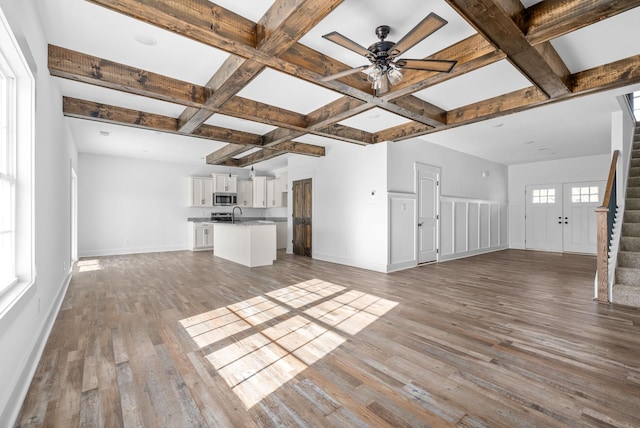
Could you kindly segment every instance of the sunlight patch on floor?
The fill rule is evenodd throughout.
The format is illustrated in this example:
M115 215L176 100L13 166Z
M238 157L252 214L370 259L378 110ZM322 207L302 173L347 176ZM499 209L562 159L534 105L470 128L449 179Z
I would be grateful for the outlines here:
M102 267L100 263L100 260L96 259L91 259L93 260L81 260L77 262L78 270L79 273L93 271L102 270Z
M207 359L245 405L249 409L310 366L337 348L348 339L344 335L355 335L398 304L392 301L354 290L317 279L313 279L283 288L179 321L200 349L213 344L234 335L252 329L255 333L206 355ZM289 318L270 326L262 324L286 314L290 314ZM301 313L293 312L297 308L308 306L319 300L323 301L308 308Z

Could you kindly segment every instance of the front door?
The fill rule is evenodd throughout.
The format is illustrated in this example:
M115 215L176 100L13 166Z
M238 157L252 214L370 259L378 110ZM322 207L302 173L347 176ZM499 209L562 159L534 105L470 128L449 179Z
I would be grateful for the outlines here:
M424 165L417 165L418 187L419 194L418 217L418 263L437 261L438 243L438 208L439 194L438 190L439 182L439 168L431 167Z
M293 202L292 212L293 228L293 254L312 257L312 179L304 179L306 180L293 181L292 186L293 196L292 194Z
M563 212L562 203L562 186L559 184L548 184L550 185L532 186L526 186L526 227L525 231L526 235L526 248L530 249L562 252L563 239L562 241L563 224L562 217Z
M535 186L526 186L526 249L587 253L596 254L596 227L595 208L600 205L604 191L605 181L593 182L554 184Z
M606 183L607 182L601 181L599 182L567 183L563 185L563 250L570 252L591 253L595 254L597 250L596 245L596 216L595 211L596 207L600 206Z

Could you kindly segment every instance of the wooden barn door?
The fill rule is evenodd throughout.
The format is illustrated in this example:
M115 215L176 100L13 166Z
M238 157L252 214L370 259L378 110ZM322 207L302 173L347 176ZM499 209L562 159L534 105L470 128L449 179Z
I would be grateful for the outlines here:
M312 179L305 179L305 180L293 181L292 185L293 193L293 208L292 212L293 222L293 254L312 257Z

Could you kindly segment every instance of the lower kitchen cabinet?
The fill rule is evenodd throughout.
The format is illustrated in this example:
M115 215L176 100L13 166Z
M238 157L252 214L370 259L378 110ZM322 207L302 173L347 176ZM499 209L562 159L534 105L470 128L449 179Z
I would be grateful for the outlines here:
M213 250L213 224L209 223L203 223L189 222L189 247L192 251L207 250Z

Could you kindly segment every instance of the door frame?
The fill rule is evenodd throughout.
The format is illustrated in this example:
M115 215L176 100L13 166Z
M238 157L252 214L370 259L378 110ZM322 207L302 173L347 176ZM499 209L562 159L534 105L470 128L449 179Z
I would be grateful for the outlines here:
M315 184L316 182L315 177L315 173L294 173L288 172L288 182L290 191L287 192L287 241L286 254L293 254L293 224L292 220L293 208L293 189L292 182L308 179L311 179L311 183L312 195L311 199L312 203L312 218L314 219L311 226L312 232L312 239L311 258L315 258L316 238L314 231L315 225L316 193Z
M419 218L419 213L421 200L419 180L419 172L420 170L432 172L437 174L436 197L436 242L437 250L435 263L439 263L441 255L439 251L441 247L441 233L440 229L441 223L441 194L442 168L437 166L415 161L414 164L414 192L416 196L416 212L415 214L416 222L414 230L414 235L416 260L415 261L417 267L419 264L419 247L420 243L419 238L419 228L417 221ZM429 264L434 262L425 262Z

